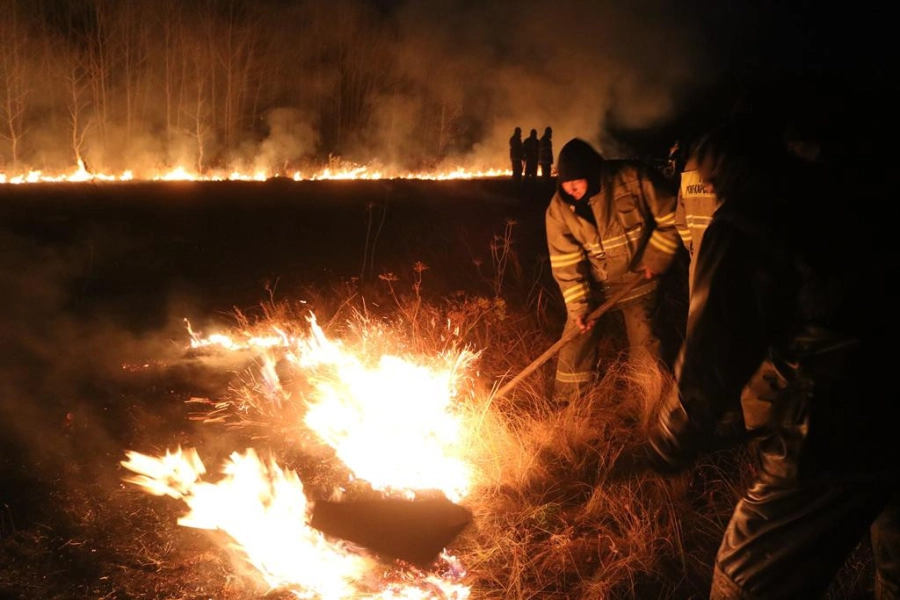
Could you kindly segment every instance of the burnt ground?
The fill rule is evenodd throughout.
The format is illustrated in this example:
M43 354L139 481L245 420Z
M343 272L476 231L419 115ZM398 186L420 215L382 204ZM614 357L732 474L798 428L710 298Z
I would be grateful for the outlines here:
M394 273L396 289L409 293L416 260L426 264L422 292L438 298L459 289L490 294L491 243L514 219L513 249L524 290L546 281L543 209L552 190L540 184L523 192L507 180L456 181L300 182L274 180L264 183L219 182L7 185L0 187L0 330L0 599L121 598L256 598L209 543L205 532L173 525L182 507L142 493L122 482L124 451L131 449L153 454L183 444L196 447L209 462L247 444L238 434L210 428L188 418L185 399L221 394L228 382L185 355L185 317L199 330L215 320L231 325L234 309L251 312L272 297L302 299L312 286L385 285L378 275Z

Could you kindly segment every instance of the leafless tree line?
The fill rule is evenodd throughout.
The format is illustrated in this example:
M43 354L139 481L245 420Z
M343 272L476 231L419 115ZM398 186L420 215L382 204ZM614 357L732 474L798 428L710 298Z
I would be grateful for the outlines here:
M398 27L372 5L355 0L153 0L0 0L0 170L65 166L80 160L95 170L127 167L131 163L184 164L200 171L242 163L277 171L299 162L336 155L352 160L370 160L373 152L384 152L396 161L401 153L436 163L462 141L464 130L460 100L405 72Z

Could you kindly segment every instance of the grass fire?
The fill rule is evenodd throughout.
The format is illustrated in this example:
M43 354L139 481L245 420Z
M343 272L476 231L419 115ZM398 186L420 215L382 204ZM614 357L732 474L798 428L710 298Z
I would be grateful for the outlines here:
M127 170L117 174L90 171L82 160L77 160L77 166L68 172L48 173L40 169L30 169L18 172L0 172L0 184L22 185L27 184L54 183L156 181L262 181L278 178L286 178L296 181L407 179L440 180L468 179L506 176L510 174L509 169L496 167L476 169L461 166L450 168L421 171L399 170L395 167L371 166L357 164L332 157L326 166L314 165L288 172L266 169L249 172L237 167L229 169L210 169L200 172L177 165L167 169L146 168L137 173L133 170Z
M502 599L703 597L708 591L711 562L730 512L751 470L743 450L722 450L685 475L614 479L609 469L624 448L645 434L648 416L672 381L655 364L618 355L619 323L601 318L606 340L600 381L579 401L561 409L548 400L554 372L550 360L504 394L496 393L558 339L565 313L550 276L541 221L551 185L516 186L505 177L455 180L257 181L120 181L1 186L0 282L8 291L1 311L7 349L2 366L0 461L4 483L0 506L0 596L12 598L257 598ZM832 591L832 598L855 598L873 563L863 546Z

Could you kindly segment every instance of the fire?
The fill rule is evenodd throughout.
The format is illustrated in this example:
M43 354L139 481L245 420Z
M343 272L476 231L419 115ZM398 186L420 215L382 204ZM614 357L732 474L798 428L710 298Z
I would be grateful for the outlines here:
M330 542L319 532L309 526L309 506L299 477L294 472L282 470L274 461L263 462L251 448L245 454L233 453L222 469L223 477L216 483L203 481L206 470L196 451L179 449L162 457L152 457L131 451L122 465L139 474L125 480L141 486L150 493L182 500L191 510L177 522L184 526L226 532L233 541L233 547L254 567L271 588L290 588L298 598L427 598L419 585L388 579L379 581L376 562L340 542ZM458 584L444 581L433 574L422 578L442 592L444 598L468 598L467 588Z
M302 171L298 170L288 173L277 173L261 170L246 172L239 169L212 170L201 173L179 164L167 170L151 169L137 177L132 169L119 174L103 173L88 170L83 161L79 159L74 172L50 174L37 169L13 174L0 172L0 184L29 184L71 182L89 182L172 181L264 181L271 179L287 177L295 181L411 179L430 180L449 180L500 177L511 176L511 170L498 168L472 169L459 166L452 169L415 172L358 165L339 162L325 168Z
M374 491L396 497L415 498L421 490L437 490L456 503L468 493L473 473L465 454L467 443L459 390L476 353L463 349L425 358L374 352L376 333L355 350L327 337L311 315L304 335L294 323L267 325L267 331L244 330L236 334L200 335L186 322L193 349L249 353L260 371L229 408L237 413L276 423L292 414L296 422L279 423L281 427L311 432L350 473L346 484L364 482ZM468 598L468 588L456 581L463 572L445 552L441 559L451 574L382 575L377 562L363 551L345 543L330 541L309 525L311 508L299 475L278 465L274 459L261 460L254 449L232 454L217 482L206 481L207 471L196 451L179 449L157 458L130 451L121 465L138 474L127 479L149 493L181 500L191 510L178 524L228 533L234 547L271 587L288 587L300 597L351 598L433 598L430 590L440 590L440 598Z

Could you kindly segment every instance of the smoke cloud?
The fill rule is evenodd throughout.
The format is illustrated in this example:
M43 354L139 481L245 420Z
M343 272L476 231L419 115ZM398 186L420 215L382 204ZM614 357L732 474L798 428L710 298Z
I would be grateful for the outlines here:
M641 0L636 2L435 0L419 2L400 0L250 0L216 4L164 0L142 3L71 0L51 5L12 0L0 20L0 116L0 171L69 169L79 157L97 171L156 170L178 166L204 171L237 169L287 175L337 159L400 169L507 168L507 140L513 129L552 128L558 145L577 135L597 144L604 154L664 153L683 129L711 119L753 86L778 89L784 76L829 75L836 69L861 83L883 81L889 40L861 6L851 14L837 14L810 2L784 3Z
M189 340L183 324L184 312L190 310L191 297L173 288L163 306L152 310L170 312L157 316L155 325L136 327L120 315L105 314L100 305L84 294L85 281L92 278L92 256L98 249L77 241L70 243L0 231L0 287L7 292L0 295L0 328L4 349L0 367L0 473L33 471L36 479L54 480L77 486L103 478L112 489L118 484L117 465L126 444L134 443L136 423L147 429L147 443L178 442L178 432L187 426L185 407L174 394L178 369L170 369L166 377L159 376L164 369L153 364L178 366ZM195 372L193 383L199 391L214 382L203 380L203 371ZM181 414L185 424L173 427L167 416ZM159 389L161 380L173 388Z
M229 2L228 7L163 0L152 3L55 2L52 11L23 0L12 0L0 21L4 45L0 53L0 114L7 115L0 130L0 170L67 169L80 157L94 170L185 168L261 170L288 174L312 162L340 158L364 164L379 162L405 168L449 167L506 168L507 139L515 126L541 131L549 125L559 143L576 136L592 140L608 155L632 152L626 132L670 129L708 89L743 74L759 32L756 26L771 16L756 3L729 3L727 11L711 0L678 4L657 0L622 3L563 0L554 3L502 0L488 3L457 0L414 2L362 0Z

